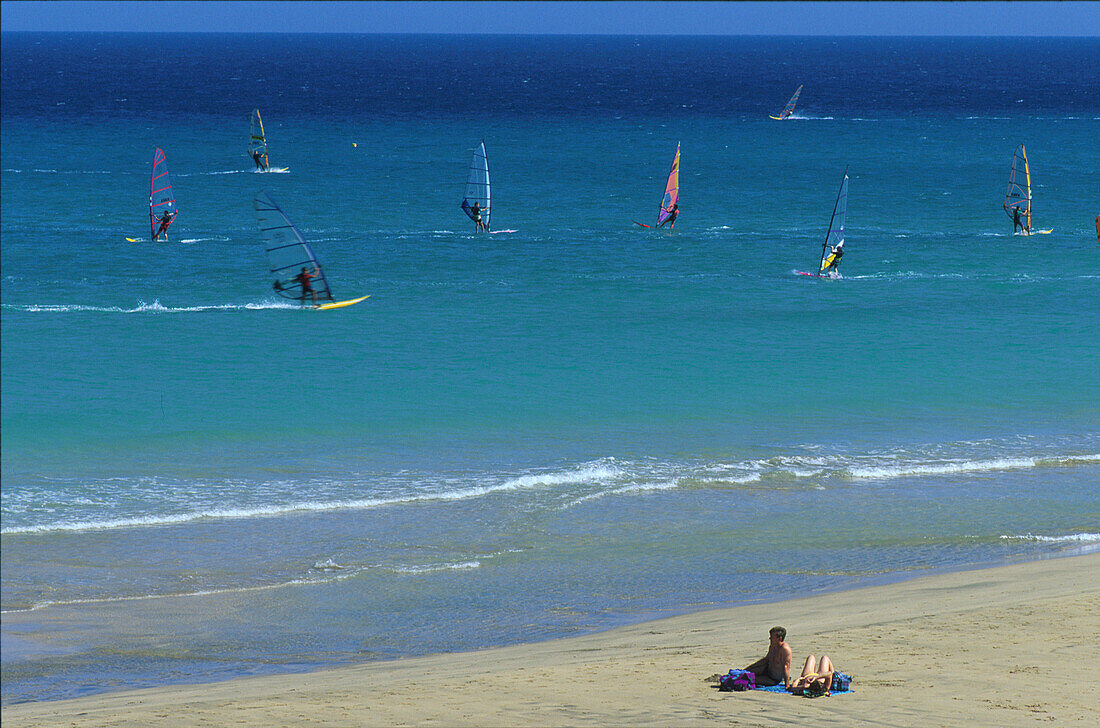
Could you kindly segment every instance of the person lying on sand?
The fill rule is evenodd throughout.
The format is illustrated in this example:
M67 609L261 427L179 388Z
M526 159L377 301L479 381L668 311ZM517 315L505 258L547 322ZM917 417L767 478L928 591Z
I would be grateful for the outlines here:
M775 626L769 632L769 648L767 653L764 657L745 668L756 675L756 685L767 687L783 684L785 688L790 686L790 669L792 657L792 651L789 645L785 643L786 629L780 626Z
M817 697L821 695L830 696L834 673L834 669L829 656L823 655L818 662L814 655L810 654L807 658L800 677L788 686L788 690L796 695L805 695L809 697Z

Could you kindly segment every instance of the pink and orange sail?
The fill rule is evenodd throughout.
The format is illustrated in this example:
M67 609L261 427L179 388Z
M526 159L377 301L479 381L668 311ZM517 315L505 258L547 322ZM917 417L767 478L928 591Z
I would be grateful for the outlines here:
M149 211L152 239L156 239L161 220L166 211L170 216L169 225L173 222L178 211L169 176L164 152L160 148L156 148L153 158L150 187L150 206Z
M673 208L678 205L679 189L679 181L680 143L678 142L677 148L667 181L663 200L658 214L657 225L660 226L672 216Z

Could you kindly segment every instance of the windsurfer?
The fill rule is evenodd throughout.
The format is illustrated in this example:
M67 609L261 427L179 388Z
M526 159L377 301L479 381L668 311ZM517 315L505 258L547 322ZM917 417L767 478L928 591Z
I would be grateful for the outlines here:
M252 157L257 169L263 170L266 169L260 149L253 150Z
M667 223L668 223L671 230L674 226L675 221L678 215L678 203L673 203L672 207L668 209L668 217L657 226L660 227Z
M173 219L176 213L166 210L159 220L160 226L153 238L154 242L158 240L163 233L165 242L168 242L167 230Z
M1015 206L1013 209L1013 213L1014 235L1018 229L1026 232L1026 228L1024 224L1021 219L1019 206Z
M838 273L838 266L844 253L843 248L844 242L842 241L830 249L830 256L827 258L828 264L821 273Z
M319 270L315 268L312 273L308 271L308 268L303 266L300 273L293 279L300 284L302 289L301 300L301 305L305 305L307 295L311 295L314 308L318 307L317 295L315 290L312 287L311 280L319 276Z
M475 201L471 207L471 214L475 223L475 232L485 231L486 229L481 215L482 209L478 201Z

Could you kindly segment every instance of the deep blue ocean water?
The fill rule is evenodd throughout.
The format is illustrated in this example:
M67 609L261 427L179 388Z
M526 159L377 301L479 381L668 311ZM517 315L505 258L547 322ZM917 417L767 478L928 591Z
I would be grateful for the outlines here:
M942 570L1097 550L1100 538L1100 250L1093 225L1100 203L1100 40L129 35L2 34L2 312L2 657L4 702L50 699L136 686L207 680L566 636L674 613L844 588ZM261 188L277 199L311 242L338 298L372 297L342 311L306 312L272 294L251 200ZM125 242L147 236L149 170L154 148L164 149L180 211L167 244ZM816 265L845 164L851 175L843 279L819 280L793 274ZM494 235L476 235L459 206L471 152L484 139L492 175ZM1001 208L1014 148L1028 148L1035 224L1052 235L1017 237ZM680 217L673 232L639 229L632 220L653 224L676 143L682 144ZM257 175L245 153L251 109L263 112L271 162L289 173ZM805 86L793 119L770 121L800 83Z

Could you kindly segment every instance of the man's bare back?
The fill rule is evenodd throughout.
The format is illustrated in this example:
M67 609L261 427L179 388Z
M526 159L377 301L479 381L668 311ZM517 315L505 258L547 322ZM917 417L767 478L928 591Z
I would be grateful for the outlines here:
M785 642L786 630L781 627L773 627L769 634L769 647L767 655L746 668L756 675L756 681L758 685L767 686L782 684L786 687L790 685L790 668L792 657L792 651L789 645Z

